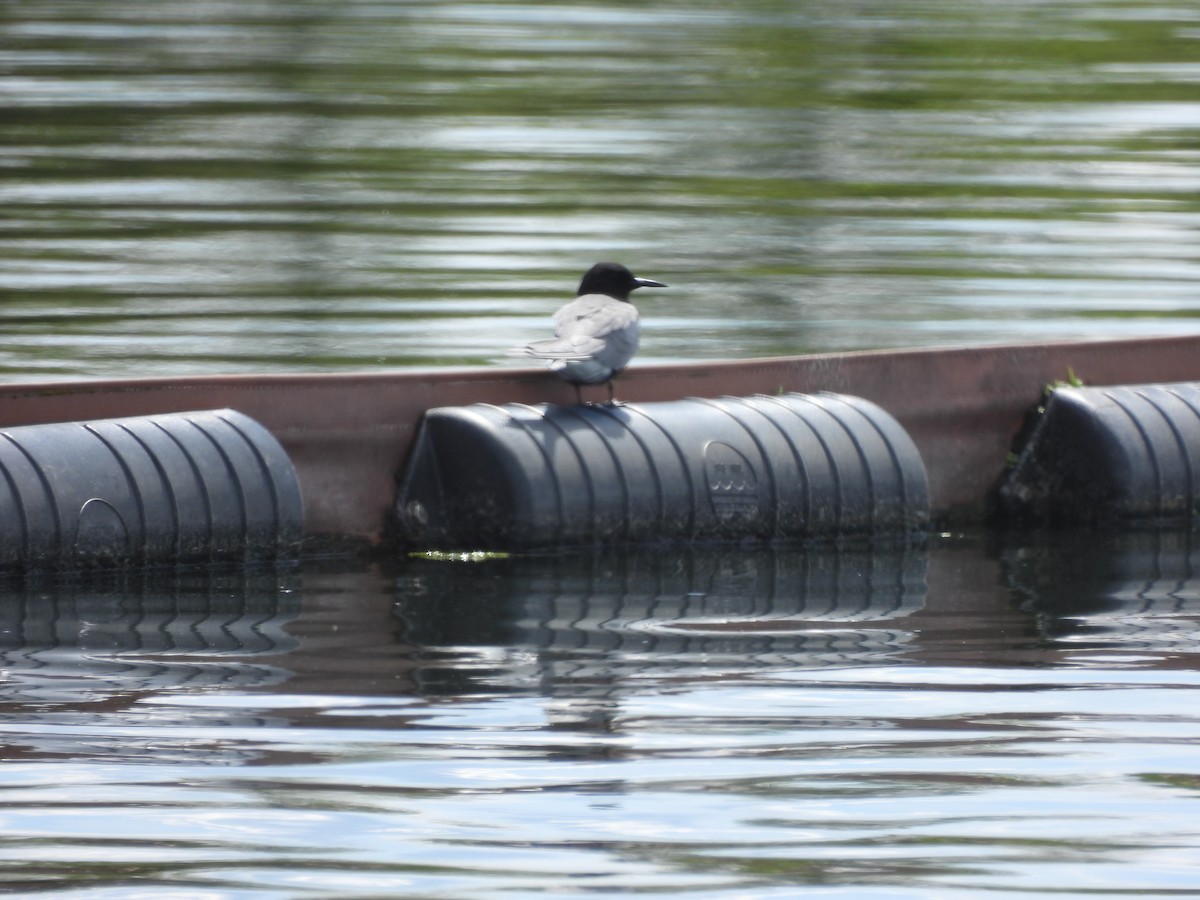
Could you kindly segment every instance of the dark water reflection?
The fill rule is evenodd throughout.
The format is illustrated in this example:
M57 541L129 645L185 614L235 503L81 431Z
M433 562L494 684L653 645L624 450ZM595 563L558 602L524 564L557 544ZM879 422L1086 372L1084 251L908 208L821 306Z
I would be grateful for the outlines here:
M928 548L605 554L464 564L419 560L368 568L314 562L290 569L117 578L113 583L12 584L0 598L0 718L6 762L0 769L0 859L6 887L71 896L573 896L596 891L637 896L793 897L798 889L848 897L1195 892L1200 886L1194 806L1200 771L1192 690L1197 689L1200 546L1190 534L1143 534L1112 538L936 538Z
M902 659L912 636L900 621L925 606L925 554L916 552L819 554L746 552L674 556L640 554L531 560L463 573L442 566L408 572L400 583L406 594L395 606L407 641L436 652L420 674L423 692L455 691L518 687L615 699L627 688L665 679L736 679L774 668L885 664ZM460 655L481 653L481 661L499 648L512 663L492 669L463 669ZM437 654L448 653L449 668L440 668Z
M650 302L642 359L659 361L950 342L1192 331L1200 311L1197 9L1169 2L795 2L606 4L523 2L176 2L0 2L0 283L4 323L0 365L6 378L505 363L504 349L541 332L586 265L613 256L678 287Z
M1109 541L1097 544L1086 537L1052 548L1022 548L1005 554L1006 580L1019 592L1022 610L1034 614L1040 631L1055 646L1070 648L1074 659L1077 652L1110 648L1126 652L1147 651L1146 662L1158 658L1159 664L1191 666L1196 641L1200 638L1196 617L1200 614L1200 563L1194 535L1135 533L1120 537L1115 553Z

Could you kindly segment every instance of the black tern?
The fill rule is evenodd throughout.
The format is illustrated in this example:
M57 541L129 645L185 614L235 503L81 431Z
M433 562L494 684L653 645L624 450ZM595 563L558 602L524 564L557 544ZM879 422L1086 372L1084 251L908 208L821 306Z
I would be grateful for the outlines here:
M668 287L661 282L637 277L625 266L610 262L602 262L595 265L584 274L575 299L561 308L555 315L555 338L538 341L514 349L512 353L550 361L548 367L575 388L578 401L582 403L581 385L608 384L610 405L616 403L613 380L626 366L637 350L639 338L638 312L629 299L632 290L643 287Z

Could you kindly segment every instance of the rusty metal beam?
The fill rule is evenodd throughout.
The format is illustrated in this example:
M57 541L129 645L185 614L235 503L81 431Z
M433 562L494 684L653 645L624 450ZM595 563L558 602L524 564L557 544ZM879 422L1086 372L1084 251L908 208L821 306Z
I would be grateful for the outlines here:
M632 367L619 381L619 397L628 402L673 400L684 397L827 390L859 395L883 406L907 428L920 449L928 469L934 514L945 521L974 521L984 516L986 499L1004 467L1006 453L1028 407L1037 402L1045 383L1066 378L1069 369L1090 385L1200 380L1200 336L961 348L863 352L784 358ZM233 407L263 423L280 439L295 463L306 503L306 532L312 536L339 536L378 542L383 538L396 480L423 412L428 408L482 402L573 403L573 390L543 369L487 369L328 374L209 376L0 385L0 427L226 407Z

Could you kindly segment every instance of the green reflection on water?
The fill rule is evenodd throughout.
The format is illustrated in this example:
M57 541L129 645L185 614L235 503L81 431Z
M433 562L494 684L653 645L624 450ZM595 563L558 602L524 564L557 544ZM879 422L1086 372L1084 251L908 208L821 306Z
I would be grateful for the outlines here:
M1198 17L1190 5L1162 3L778 3L495 3L315 4L264 0L256 5L124 2L0 4L0 45L9 61L0 83L7 110L0 124L0 289L8 312L0 366L9 377L371 367L416 364L504 364L504 349L547 330L549 315L593 260L613 256L683 289L647 305L643 361L917 344L1121 334L1132 317L1149 333L1189 329L1200 308L1195 230L1200 204ZM1033 278L1042 292L1034 304L1019 283Z

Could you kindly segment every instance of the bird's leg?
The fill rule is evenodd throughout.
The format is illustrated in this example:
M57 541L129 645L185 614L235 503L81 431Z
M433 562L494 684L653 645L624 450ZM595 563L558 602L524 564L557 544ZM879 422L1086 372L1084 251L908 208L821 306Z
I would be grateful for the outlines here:
M607 383L609 395L608 404L610 406L618 406L623 405L615 396L614 379L610 379Z
M583 403L581 388L580 384L576 383L573 386L575 390L577 402L577 405L582 405Z

